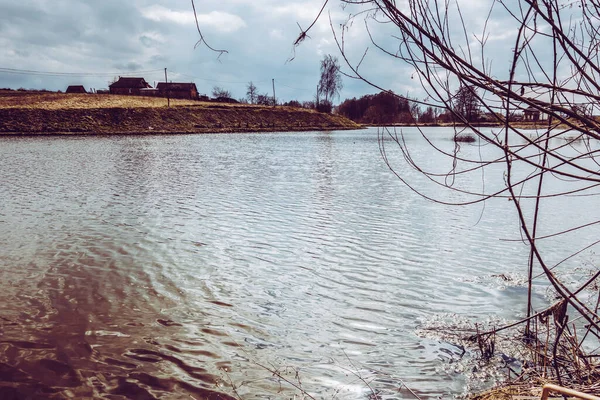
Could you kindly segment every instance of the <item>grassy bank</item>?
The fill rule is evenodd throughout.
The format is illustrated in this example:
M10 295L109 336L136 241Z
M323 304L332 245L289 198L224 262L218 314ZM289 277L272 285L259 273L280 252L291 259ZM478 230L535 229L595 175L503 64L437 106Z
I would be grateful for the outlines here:
M260 106L240 104L229 104L183 100L171 100L171 107L167 107L167 99L160 98L108 95L41 93L6 91L0 91L0 134L18 135L23 134L103 134L188 133L290 131L358 129L359 125L341 116L320 113L315 111L301 108Z

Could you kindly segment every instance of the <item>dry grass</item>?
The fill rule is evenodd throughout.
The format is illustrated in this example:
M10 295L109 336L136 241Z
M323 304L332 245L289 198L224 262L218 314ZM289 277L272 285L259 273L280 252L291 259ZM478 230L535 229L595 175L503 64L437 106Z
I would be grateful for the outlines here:
M156 108L167 107L167 98L99 94L70 94L47 92L34 92L0 91L0 109L17 108L55 110L88 109L121 108ZM189 100L171 99L170 104L174 107L186 106L205 107L217 107L221 108L236 107L267 108L269 107L243 104L204 102Z
M548 383L553 383L546 380L540 379L539 381L524 383L517 383L507 384L469 397L469 400L539 400L542 394L543 386ZM592 394L595 392L588 387L580 387L577 386L569 388L584 393ZM551 393L549 399L554 400L562 400L566 398L557 393ZM578 400L574 397L568 397L569 400Z
M543 385L549 382L542 380L533 382L509 383L469 397L469 400L517 400L534 399L539 400L541 396Z
M0 91L0 134L58 134L67 133L90 134L133 133L203 133L226 132L291 131L348 129L358 129L360 126L343 117L300 108L263 106L183 100L171 100L171 107L167 109L167 100L162 98L131 96L84 94L70 94L4 91Z

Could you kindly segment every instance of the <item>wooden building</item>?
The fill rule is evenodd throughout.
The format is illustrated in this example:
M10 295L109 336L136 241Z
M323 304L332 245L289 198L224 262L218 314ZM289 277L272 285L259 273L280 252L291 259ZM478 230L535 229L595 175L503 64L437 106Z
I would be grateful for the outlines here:
M131 95L140 95L140 89L151 88L151 85L146 82L144 78L132 77L119 77L119 80L109 85L110 94Z
M140 95L143 96L152 97L156 97L160 96L159 91L158 89L154 88L144 88L140 89Z
M166 97L184 99L190 99L194 100L198 99L198 93L196 85L193 83L187 83L165 82L160 82L157 84L157 88L161 97Z
M87 93L87 92L83 85L71 85L69 86L68 86L65 92L66 93Z
M524 116L523 120L526 121L532 122L536 122L540 120L540 111L531 106L524 110Z

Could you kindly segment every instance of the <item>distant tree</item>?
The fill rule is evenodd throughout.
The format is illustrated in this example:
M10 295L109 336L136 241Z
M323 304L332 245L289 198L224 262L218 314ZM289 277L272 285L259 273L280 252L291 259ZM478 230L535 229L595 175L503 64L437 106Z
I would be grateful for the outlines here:
M418 102L414 101L410 102L408 102L409 104L409 114L408 118L412 124L417 121L418 121L421 115L421 110L419 106Z
M453 101L454 106L453 110L457 116L464 118L468 122L473 122L478 120L480 116L480 102L477 96L476 89L472 86L462 85L457 91L454 96Z
M319 101L316 105L316 110L320 112L327 113L331 113L333 108L333 107L332 103L328 100L321 100L323 101Z
M373 95L368 95L364 96L359 99L354 98L343 101L338 108L338 113L345 116L354 121L364 123L377 124L403 123L407 124L415 122L418 114L416 103L412 102L407 99L396 95L390 91L386 91Z
M314 109L316 108L315 103L314 101L303 101L302 103L302 107L308 109Z
M263 105L267 105L271 106L275 105L273 97L266 93L262 94L258 94L256 98L256 104Z
M294 107L301 108L302 106L302 105L299 101L295 100L291 100L283 104L283 106Z
M419 122L420 123L434 123L436 118L435 115L434 108L430 106L419 116L418 120Z
M355 120L355 118L357 113L356 109L357 103L356 97L351 99L347 99L345 100L339 105L338 110L339 113L351 119Z
M212 96L215 98L220 98L218 97L227 98L231 98L232 96L231 92L218 86L214 86L212 90Z
M247 86L247 93L246 91L247 98L250 104L255 104L258 94L258 90L256 86L254 85L252 81L250 81Z
M592 117L593 107L589 104L572 104L570 108L571 108L572 113L573 113L579 116L583 116L589 118L594 118Z
M321 61L320 72L321 70L321 76L318 87L317 96L325 96L325 102L329 102L340 95L338 94L343 87L341 76L339 63L337 58L327 54Z
M437 119L439 122L446 123L450 123L454 122L455 119L453 114L449 111L446 111L438 115Z

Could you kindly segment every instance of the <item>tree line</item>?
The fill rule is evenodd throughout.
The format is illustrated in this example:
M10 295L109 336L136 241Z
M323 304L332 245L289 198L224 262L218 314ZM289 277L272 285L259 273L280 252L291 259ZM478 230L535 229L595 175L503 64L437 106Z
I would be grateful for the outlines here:
M382 92L372 95L366 95L359 98L355 98L344 100L338 107L338 113L354 121L367 124L382 124L405 123L412 123L416 121L416 117L415 103L411 103L407 99L399 97L391 92Z
M337 108L338 113L356 122L367 124L412 124L416 123L425 124L447 123L454 122L483 122L487 118L481 111L480 103L476 95L476 89L464 86L457 90L452 99L453 106L446 110L430 106L422 107L417 101L398 95L391 91L383 91L377 94L366 95L359 98L346 99Z
M294 99L284 103L278 103L274 94L261 93L257 86L251 81L246 85L246 96L234 101L255 105L274 106L279 104L286 106L313 109L328 113L334 111L356 122L366 124L430 124L460 122L481 122L485 120L481 112L480 101L477 96L477 89L471 86L461 86L454 94L451 100L452 106L443 112L439 108L428 106L422 109L418 101L397 95L391 91L385 91L375 94L365 95L359 98L346 99L335 109L333 105L333 100L339 97L343 85L339 62L336 56L325 55L320 63L320 79L313 100L300 102ZM216 85L212 91L212 96L216 99L226 99L233 100L231 92Z

